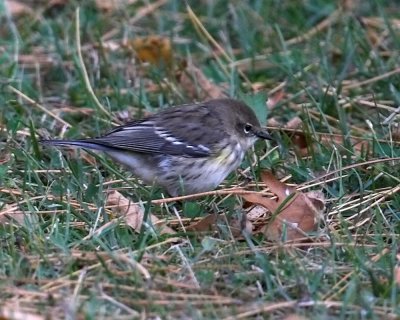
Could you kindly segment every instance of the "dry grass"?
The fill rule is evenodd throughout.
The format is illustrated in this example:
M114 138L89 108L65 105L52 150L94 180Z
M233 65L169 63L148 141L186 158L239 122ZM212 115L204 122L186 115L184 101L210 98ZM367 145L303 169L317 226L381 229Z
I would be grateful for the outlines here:
M231 319L257 318L288 319L289 315L314 319L394 319L400 316L397 258L399 239L400 197L398 108L400 97L397 85L399 78L398 38L400 33L399 6L395 1L342 1L342 8L333 1L287 1L199 2L188 9L179 0L157 1L91 1L81 5L78 17L75 1L42 1L38 4L8 1L1 4L0 45L1 106L0 125L0 319L130 319L134 318ZM277 140L275 146L259 144L243 164L240 175L234 174L216 191L170 199L159 190L143 185L107 159L91 153L42 149L37 142L38 136L81 137L97 135L117 123L154 111L161 107L221 94L243 97L243 93L254 95L265 93L269 95L268 125ZM263 167L302 191L322 190L326 198L326 210L318 231L296 240L276 243L267 241L260 233L235 237L227 218L240 218L244 210L240 195L266 186L258 180ZM156 35L172 44L172 61L154 65L138 62L129 44L136 36ZM145 223L136 230L116 211L119 205L107 203L107 195L115 190L142 210ZM225 214L214 231L207 233L185 232L187 226L209 213ZM162 234L146 217L154 217L173 231ZM269 224L271 216L264 216L256 221L261 225ZM252 177L246 185L243 175ZM186 70L193 72L182 80Z

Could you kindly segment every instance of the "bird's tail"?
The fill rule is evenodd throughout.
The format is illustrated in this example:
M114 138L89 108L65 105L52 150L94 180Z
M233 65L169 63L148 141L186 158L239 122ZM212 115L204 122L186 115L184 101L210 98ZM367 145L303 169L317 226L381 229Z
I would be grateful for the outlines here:
M59 147L74 147L83 148L102 151L106 151L110 149L109 147L98 142L94 139L84 139L80 140L40 140L40 142L44 145L54 146Z

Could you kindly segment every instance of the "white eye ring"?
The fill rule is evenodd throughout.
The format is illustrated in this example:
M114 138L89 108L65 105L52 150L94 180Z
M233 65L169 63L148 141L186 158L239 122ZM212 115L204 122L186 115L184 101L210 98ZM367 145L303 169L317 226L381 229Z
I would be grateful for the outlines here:
M252 129L252 125L250 124L245 124L244 129L244 131L246 134L250 133L251 129Z

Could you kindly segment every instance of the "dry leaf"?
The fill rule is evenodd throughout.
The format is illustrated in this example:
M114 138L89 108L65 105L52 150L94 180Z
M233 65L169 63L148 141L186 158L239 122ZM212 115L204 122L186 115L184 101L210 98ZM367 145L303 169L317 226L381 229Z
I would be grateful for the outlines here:
M95 2L97 9L98 9L105 12L110 12L116 10L121 5L121 1L117 0L95 0Z
M324 209L324 198L322 192L313 191L309 193L305 193L297 192L294 187L291 187L279 181L269 172L263 172L261 175L264 182L269 189L277 196L277 200L267 198L263 195L258 193L248 194L242 196L246 201L266 207L272 213L276 215L263 231L268 239L278 241L284 237L287 240L292 240L304 237L305 233L316 230L318 221L320 220L321 214Z
M49 0L46 7L47 10L57 8L62 8L67 5L69 0Z
M218 215L216 214L209 214L201 219L186 227L186 230L188 231L205 232L214 231L216 230L216 226L218 219Z
M136 232L140 232L143 222L144 216L144 212L142 208L125 197L122 194L115 190L108 193L106 205L108 206L112 206L111 210L119 217L122 217L126 224L133 228ZM158 228L161 234L175 234L175 231L168 227L156 217L150 214L149 214L148 218L150 219L153 225Z
M25 4L18 1L6 0L5 3L9 11L12 16L19 16L27 14L32 14L33 12L32 8Z
M268 97L267 104L268 109L272 110L285 96L285 92L284 90L280 90L278 91L272 95Z
M241 216L241 219L235 218L227 219L226 214L210 214L190 225L186 229L187 231L204 232L215 232L218 228L218 224L220 221L223 225L228 221L230 231L235 238L242 238L242 232L244 231L248 233L251 233L253 229L253 225L247 218L245 214Z
M221 87L211 82L204 74L201 70L192 64L189 64L177 73L177 80L181 86L185 93L189 98L202 100L211 99L222 98L227 96Z
M21 210L19 210L20 206L19 203L15 203L11 204L6 204L2 207L2 211L0 211L0 224L8 224L12 223L13 224L15 223L22 226L28 226L26 225L32 226L38 223L36 214Z
M239 219L235 217L231 219L230 219L229 223L231 232L234 238L242 238L243 234L244 233L248 234L252 234L252 233L254 229L252 222L249 220L247 215L246 214L242 214Z
M252 208L247 212L247 216L250 221L257 221L258 219L265 218L268 211L265 207L256 205L257 206L252 206Z
M171 67L173 62L171 42L169 38L162 37L154 35L147 37L139 37L129 41L124 46L129 49L134 51L138 59L143 62L148 62L154 65L162 65L167 67Z
M14 203L15 204L5 204L0 212L0 224L2 224L9 223L11 219L8 217L15 215L19 208L18 204ZM17 218L20 218L20 215L18 215ZM18 223L22 221L20 220L19 220Z

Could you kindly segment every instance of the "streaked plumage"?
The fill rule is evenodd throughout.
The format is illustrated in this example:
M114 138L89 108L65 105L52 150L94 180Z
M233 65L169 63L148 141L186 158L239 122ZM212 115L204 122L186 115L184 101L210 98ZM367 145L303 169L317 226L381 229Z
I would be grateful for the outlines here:
M211 190L218 186L226 176L240 165L246 151L253 145L257 138L270 139L268 133L260 128L260 124L252 110L242 102L231 99L218 99L201 103L178 106L169 108L141 120L133 121L115 128L103 136L96 138L77 140L42 140L44 144L56 146L73 146L103 151L118 162L126 166L136 175L149 184L156 183L164 188L172 195L193 193Z

